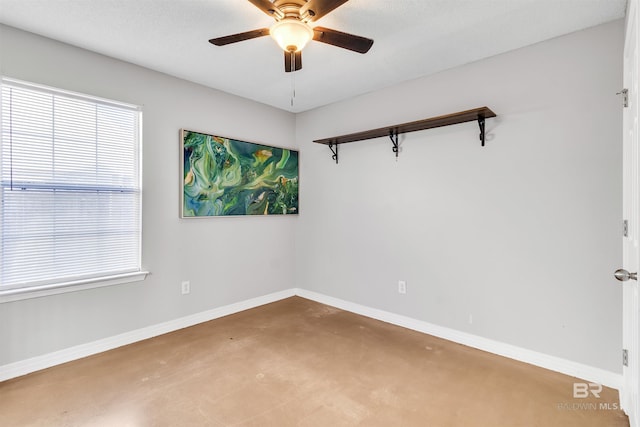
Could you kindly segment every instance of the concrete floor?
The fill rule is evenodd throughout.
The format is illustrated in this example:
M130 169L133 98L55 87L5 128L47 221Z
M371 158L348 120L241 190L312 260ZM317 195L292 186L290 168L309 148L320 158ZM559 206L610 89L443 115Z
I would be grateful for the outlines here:
M617 391L604 387L599 398L573 399L573 384L580 380L326 306L298 297L294 297L8 381L0 383L0 426L275 426L375 426L388 427L411 426L489 426L600 427L629 426L627 418L620 410Z

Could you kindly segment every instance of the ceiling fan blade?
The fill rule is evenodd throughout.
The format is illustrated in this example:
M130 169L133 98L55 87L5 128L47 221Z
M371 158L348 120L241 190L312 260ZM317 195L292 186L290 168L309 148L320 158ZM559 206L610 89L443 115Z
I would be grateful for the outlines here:
M304 19L308 16L308 21L316 21L336 8L347 2L349 0L310 0L302 6L299 11L300 15Z
M280 19L284 17L284 14L272 3L268 0L249 0L250 2L265 13L277 19Z
M226 36L217 38L210 39L209 42L217 46L223 46L229 44L243 41L264 36L269 35L269 29L264 28L261 29L245 32Z
M285 67L285 72L291 72L300 70L302 67L302 51L294 52L290 52L284 51Z
M322 27L315 27L313 40L336 46L363 54L369 51L374 41L371 39L342 32Z

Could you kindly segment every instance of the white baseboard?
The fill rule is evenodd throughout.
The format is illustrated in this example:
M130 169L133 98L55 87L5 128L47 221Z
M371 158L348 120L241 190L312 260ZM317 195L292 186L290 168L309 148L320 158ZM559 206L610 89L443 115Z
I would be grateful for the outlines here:
M622 386L622 375L564 359L447 328L393 313L368 307L303 289L293 288L225 306L114 336L9 364L0 366L0 382L13 378L126 345L225 316L297 295L301 297L385 322L428 334L471 347L513 359L620 390Z
M0 366L0 382L30 373L106 351L164 334L235 313L287 298L295 295L295 289L289 289L206 311L158 324L88 343L79 345L43 355Z
M623 383L622 375L576 362L485 338L475 335L440 326L389 312L372 308L314 292L301 289L295 289L295 294L301 297L325 304L351 312L417 331L502 356L578 378L591 382L601 384L614 389L620 390Z

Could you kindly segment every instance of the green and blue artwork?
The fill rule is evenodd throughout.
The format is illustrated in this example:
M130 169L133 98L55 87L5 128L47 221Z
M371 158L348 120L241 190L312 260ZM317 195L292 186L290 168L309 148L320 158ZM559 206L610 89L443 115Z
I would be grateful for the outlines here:
M253 215L277 215L298 214L298 186L299 178L298 151L262 145L185 130L181 130L182 148L182 217L193 217Z

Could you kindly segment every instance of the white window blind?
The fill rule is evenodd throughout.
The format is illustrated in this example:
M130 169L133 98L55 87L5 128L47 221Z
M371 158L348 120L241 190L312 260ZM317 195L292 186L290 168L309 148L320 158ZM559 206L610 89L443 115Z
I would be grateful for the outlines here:
M140 174L140 112L137 107L6 79L1 82L1 205L0 290L34 288L96 280L140 271L141 207Z

